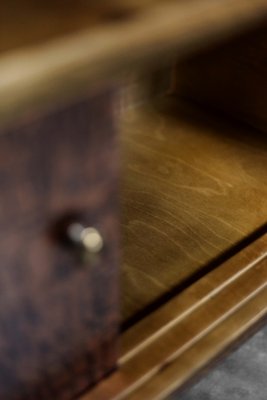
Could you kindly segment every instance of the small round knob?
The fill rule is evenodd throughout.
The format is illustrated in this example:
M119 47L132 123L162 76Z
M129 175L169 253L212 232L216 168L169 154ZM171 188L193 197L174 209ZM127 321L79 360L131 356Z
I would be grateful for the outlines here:
M98 254L102 249L104 244L103 239L101 235L98 230L93 227L85 227L79 223L71 223L67 228L67 235L70 241L76 246L81 247L85 250L90 254Z

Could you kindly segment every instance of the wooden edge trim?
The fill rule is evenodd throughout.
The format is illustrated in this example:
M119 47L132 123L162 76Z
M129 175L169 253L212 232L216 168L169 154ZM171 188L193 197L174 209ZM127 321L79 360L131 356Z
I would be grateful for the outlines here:
M205 276L179 295L175 297L146 318L142 320L124 333L121 339L121 362L126 361L133 353L137 352L155 337L159 336L183 319L207 301L210 297L215 295L225 288L229 284L252 268L267 256L267 235L263 236L229 259L221 266Z
M206 276L165 307L163 314L161 309L145 319L141 328L148 329L150 337L145 334L140 335L146 338L140 347L141 342L120 360L118 371L102 382L83 398L83 400L140 398L153 399L157 397L182 385L200 369L207 364L255 323L267 313L267 236L265 235L247 248L217 269ZM151 335L151 325L160 327L159 331ZM184 302L184 311L182 315L179 304L182 298ZM135 326L131 336L136 346L136 342L134 338ZM163 372L167 375L166 380L161 379ZM231 269L235 270L234 274L228 275ZM171 319L167 322L167 315L171 315ZM192 307L193 302L197 302L196 306ZM172 318L176 312L176 319ZM179 365L180 371L176 372ZM203 297L197 297L202 293ZM171 372L174 368L176 373ZM189 305L186 310L187 301ZM225 279L223 284L223 275ZM166 329L162 328L167 325Z
M266 287L261 291L249 302L229 318L200 340L185 353L168 366L161 370L143 386L129 396L127 396L127 400L137 400L141 399L152 400L157 400L164 399L179 388L185 387L186 383L202 370L212 363L217 358L227 351L230 346L242 340L242 336L244 335L256 325L266 318L267 312L267 292Z

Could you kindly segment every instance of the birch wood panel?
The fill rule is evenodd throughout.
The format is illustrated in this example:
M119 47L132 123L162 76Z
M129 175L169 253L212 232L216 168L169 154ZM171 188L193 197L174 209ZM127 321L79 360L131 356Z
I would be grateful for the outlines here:
M262 228L267 223L267 167L266 163L267 151L267 135L198 112L192 108L187 110L168 104L164 101L160 107L140 107L125 114L121 129L122 179L121 192L122 214L122 233L124 264L122 270L122 304L123 320L135 321L134 316L143 316L161 302L170 291L176 293L189 285L206 272L220 264L223 258L232 254L240 243Z

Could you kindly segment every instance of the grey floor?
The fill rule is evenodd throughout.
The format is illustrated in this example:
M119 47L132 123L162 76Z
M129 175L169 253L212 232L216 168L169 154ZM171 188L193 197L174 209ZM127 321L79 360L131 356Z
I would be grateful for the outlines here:
M247 342L238 350L230 356L207 376L189 390L179 395L174 395L168 400L259 400L267 400L267 326L259 332Z

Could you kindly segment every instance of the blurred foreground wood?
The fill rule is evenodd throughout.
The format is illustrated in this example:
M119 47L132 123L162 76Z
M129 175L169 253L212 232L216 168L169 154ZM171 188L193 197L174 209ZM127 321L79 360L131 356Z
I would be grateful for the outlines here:
M209 42L216 42L266 18L267 12L267 4L265 0L227 0L217 1L209 0L173 1L147 0L143 2L133 0L109 2L104 0L95 5L90 0L73 2L53 1L42 2L35 5L29 0L18 1L14 0L7 2L2 2L0 6L0 123L11 121L17 116L22 116L29 110L50 109L70 101L80 96L86 96L87 90L119 78L126 73L141 68L163 65L178 54L180 58L199 48L203 48Z

